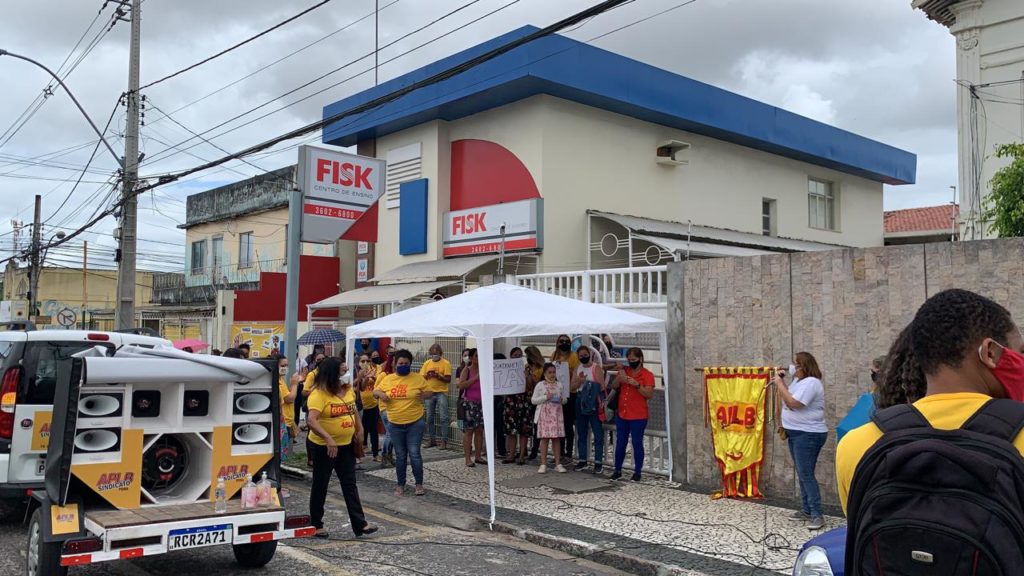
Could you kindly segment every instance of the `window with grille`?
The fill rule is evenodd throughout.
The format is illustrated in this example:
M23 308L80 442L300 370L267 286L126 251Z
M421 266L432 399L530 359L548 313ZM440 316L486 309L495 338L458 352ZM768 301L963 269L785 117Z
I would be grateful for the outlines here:
M808 179L808 195L809 227L827 230L836 230L836 221L834 188L832 183L812 179Z
M211 245L211 266L215 275L220 275L220 269L223 263L221 262L223 251L223 236L216 236L212 238Z
M776 201L773 199L768 199L766 198L762 200L762 234L766 236L776 236L775 211Z
M204 272L206 256L206 240L192 241L191 250L191 270L192 274L201 274Z
M254 254L255 250L254 245L254 239L253 232L247 232L239 234L239 268L247 268L252 266L254 261Z

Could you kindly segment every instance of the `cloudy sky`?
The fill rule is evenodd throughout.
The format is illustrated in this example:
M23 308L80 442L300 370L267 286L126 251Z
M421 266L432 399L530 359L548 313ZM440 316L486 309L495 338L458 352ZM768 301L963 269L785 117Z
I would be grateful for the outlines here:
M886 188L885 207L891 209L949 202L956 179L955 60L953 37L903 0L700 0L594 41L594 45L725 88L917 153L918 185ZM143 176L184 169L319 119L324 105L373 85L374 0L335 0L308 15L228 55L144 91L149 103L142 132ZM0 57L0 75L4 85L0 121L0 255L13 248L12 219L32 222L33 194L43 194L44 234L76 228L111 202L109 180L117 167L113 157L101 147L75 192L68 197L97 140L69 98L60 91L36 106L49 77L25 62ZM40 0L7 4L0 26L0 48L24 54L64 73L82 58L65 80L101 129L114 110L108 137L115 150L123 150L124 108L114 106L127 84L129 23L119 21L108 31L115 9L99 0ZM381 80L390 78L525 24L545 25L593 4L596 0L380 0L380 46ZM316 3L312 0L285 2L266 0L145 0L142 9L142 84L151 82L221 50ZM184 198L189 194L294 162L296 141L140 197L141 269L182 269L184 233L175 227L184 220ZM638 0L567 33L586 42L611 30L681 4L685 0ZM109 219L81 237L89 241L91 267L111 264L115 221ZM50 252L48 262L71 266L81 263L80 240ZM350 62L346 67L284 97L290 91ZM213 144L191 138L189 131L203 133ZM409 33L437 19L441 20L414 34Z

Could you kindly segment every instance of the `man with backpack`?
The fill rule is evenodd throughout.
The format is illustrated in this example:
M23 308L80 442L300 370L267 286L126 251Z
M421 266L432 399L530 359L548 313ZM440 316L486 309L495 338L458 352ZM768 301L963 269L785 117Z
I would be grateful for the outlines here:
M1024 387L1024 341L1008 310L989 299L965 290L944 290L925 301L909 327L910 351L928 383L926 395L915 403L898 405L876 412L871 422L848 433L838 446L836 460L839 495L848 519L845 574L853 576L890 574L999 575L1020 574L1024 563L1024 404L1006 398L1019 397Z

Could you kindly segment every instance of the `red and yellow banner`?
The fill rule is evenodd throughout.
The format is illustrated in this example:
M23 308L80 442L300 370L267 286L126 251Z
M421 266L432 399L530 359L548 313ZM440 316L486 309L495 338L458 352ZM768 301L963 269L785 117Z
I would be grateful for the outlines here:
M765 434L767 414L766 407L766 387L769 382L772 369L759 367L704 368L705 394L705 425L711 427L713 450L722 475L723 496L735 498L760 498L759 477L764 457Z

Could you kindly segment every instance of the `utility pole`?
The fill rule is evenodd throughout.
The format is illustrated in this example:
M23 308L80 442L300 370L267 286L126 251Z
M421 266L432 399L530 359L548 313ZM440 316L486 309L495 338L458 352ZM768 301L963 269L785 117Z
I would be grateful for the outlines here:
M29 304L29 318L35 322L37 319L38 313L37 309L38 297L38 289L40 273L41 245L41 195L36 195L35 200L34 221L30 257L30 281Z
M85 319L85 314L88 304L87 280L88 270L88 246L87 241L83 241L82 280L82 296L81 317L80 321L83 322L83 329L89 329L84 323Z
M141 98L139 88L141 10L142 0L132 0L129 69L129 85L127 95L127 124L125 136L125 150L122 189L123 204L121 210L120 239L120 257L117 282L117 299L115 311L115 323L116 329L134 328L135 318L136 259L137 229L137 200L132 194L137 184L139 151L138 150Z

